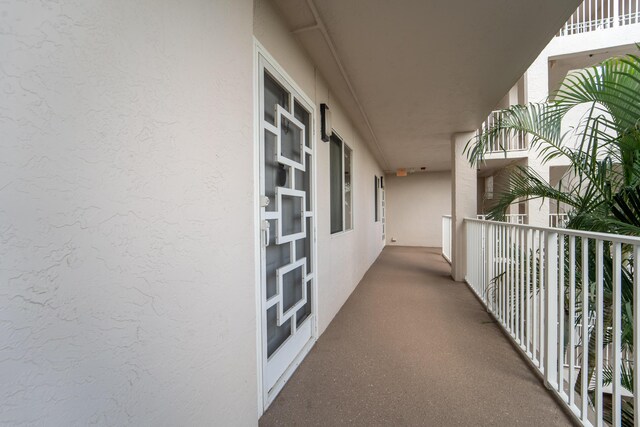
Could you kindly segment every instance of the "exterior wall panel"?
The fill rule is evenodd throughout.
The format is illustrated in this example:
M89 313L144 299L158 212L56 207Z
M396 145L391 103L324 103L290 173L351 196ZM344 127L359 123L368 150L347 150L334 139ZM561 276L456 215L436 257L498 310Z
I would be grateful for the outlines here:
M13 2L4 5L0 21L0 63L2 68L0 106L0 343L0 424L57 425L254 425L257 419L256 330L253 217L252 0L140 1L130 2Z

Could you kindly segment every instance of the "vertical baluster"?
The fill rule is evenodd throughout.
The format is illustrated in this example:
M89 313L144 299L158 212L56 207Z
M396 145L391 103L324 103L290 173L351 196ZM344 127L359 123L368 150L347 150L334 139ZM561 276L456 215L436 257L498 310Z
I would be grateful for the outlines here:
M500 286L501 282L502 266L502 228L500 225L496 225L496 230L498 234L498 249L497 247L498 255L497 267L498 269L496 279L494 283L494 292L495 294L498 313L498 318L501 323L502 316L502 294Z
M565 235L559 233L558 242L558 296L558 324L557 355L558 377L558 391L563 392L564 376L564 337L565 311L564 307L565 299L565 276L564 272L565 262Z
M514 227L510 225L509 230L509 291L508 308L509 318L509 331L513 336L514 330L514 315L513 311L514 285L514 249L513 245Z
M596 374L595 397L596 426L603 426L602 412L603 410L602 394L603 372L603 335L604 331L603 312L603 290L604 286L603 273L603 241L598 239L596 242L596 300L595 304L596 314L596 325L595 327L596 345L595 352L596 350L595 366Z
M581 419L585 424L588 420L588 386L589 382L588 373L588 352L589 332L588 328L589 318L589 269L588 253L589 239L582 236L582 313L582 355L581 378L581 398L582 402L581 409Z
M534 230L532 237L533 237L532 245L533 249L532 258L532 299L533 303L532 312L532 322L533 326L532 337L532 350L534 362L539 366L538 343L538 310L537 306L538 294L537 278L538 256L537 251L538 243L537 245L538 240L536 237L537 231Z
M634 244L633 251L633 343L640 343L640 270L640 246ZM633 398L634 408L640 408L640 375L634 375L633 394ZM640 364L640 352L636 347L632 353L634 370L637 371ZM634 414L634 427L640 427L640 414Z
M492 279L493 264L495 257L493 251L493 244L494 240L492 235L493 231L493 226L489 224L485 226L486 233L485 234L485 244L487 248L487 252L488 256L486 261L486 265L484 281L482 292L482 298L485 302L489 310L493 311L493 306L490 302L490 300L487 296L487 287L490 282L491 277Z
M514 311L513 309L514 317L514 331L516 342L520 343L519 317L520 309L519 299L520 295L519 289L520 289L519 277L521 268L520 257L521 253L519 249L519 239L520 229L516 228L514 230L514 267L515 265L514 274Z
M612 330L613 364L612 399L612 418L614 426L621 425L621 334L621 311L622 307L621 298L621 281L622 259L621 243L613 243L613 263L612 272L613 284L612 288L613 298L612 302L613 304L613 326Z
M544 291L543 308L544 346L545 350L544 365L545 382L549 388L557 387L558 381L558 349L557 345L558 341L558 322L560 315L558 300L558 233L547 231L542 234L544 234L544 277Z
M498 225L499 239L499 276L496 280L495 285L497 296L499 310L499 314L498 319L502 324L503 308L503 298L502 285L503 263L503 230L502 225Z
M538 304L540 293L540 287L538 277L538 273L540 262L540 231L534 231L533 236L533 278L531 279L533 306L533 357L539 366L541 357L540 352L540 345L538 339L540 332L538 329L540 318L540 314Z
M570 236L569 245L569 321L569 338L568 342L569 348L568 362L569 376L569 399L570 405L575 405L575 391L574 386L576 380L574 363L575 365L575 325L576 321L575 316L575 305L576 301L575 290L575 277L576 271L575 266L576 262L575 251L575 236Z
M520 259L520 279L519 283L520 289L520 310L519 314L520 318L520 330L519 328L521 345L526 345L525 338L525 332L524 328L525 318L525 293L524 289L525 285L526 262L525 239L525 229L520 229L520 243L519 248L521 256ZM526 352L526 346L525 349Z
M502 323L506 328L506 311L507 307L506 302L506 284L507 272L507 244L506 240L507 238L506 227L501 223L502 237L502 273L501 282L502 310Z
M503 324L508 330L508 270L509 266L508 261L508 228L503 224L504 240L504 255L503 259L504 265L503 270L505 274L503 276Z
M545 341L546 331L545 324L546 326L545 312L546 284L544 280L545 276L545 258L547 257L545 243L545 233L540 231L538 234L539 236L539 270L538 274L539 282L539 303L538 307L539 311L539 355L540 367L542 370L548 361L544 359L545 351Z
M481 267L483 259L484 249L482 243L482 223L476 223L476 237L477 241L476 243L479 249L480 256L476 260L476 270L475 272L476 276L475 281L476 279L476 293L481 296L481 287L482 285L481 280L482 276L481 271Z

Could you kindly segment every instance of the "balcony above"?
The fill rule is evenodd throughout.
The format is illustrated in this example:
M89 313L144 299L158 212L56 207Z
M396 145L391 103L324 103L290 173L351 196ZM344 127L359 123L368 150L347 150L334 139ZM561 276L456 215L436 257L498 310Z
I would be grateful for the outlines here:
M485 156L487 160L505 158L524 158L528 156L528 144L526 135L522 132L508 136L500 135L497 139L493 140ZM500 121L501 111L493 111L482 124L478 131L479 135L485 132L489 129L496 123Z
M597 31L601 31L610 29L621 26L640 24L640 0L587 0L582 3L557 34L558 37Z

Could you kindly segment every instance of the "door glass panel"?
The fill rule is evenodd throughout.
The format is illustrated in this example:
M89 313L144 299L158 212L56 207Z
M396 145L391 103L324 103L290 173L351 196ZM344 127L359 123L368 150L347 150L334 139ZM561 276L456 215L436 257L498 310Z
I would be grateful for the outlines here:
M285 312L294 306L297 302L301 300L303 296L303 291L302 289L304 277L302 265L286 273L282 276L283 306L283 312Z
M275 244L275 233L272 231L270 244L266 249L265 259L266 265L266 297L268 299L276 295L277 288L276 283L276 270L282 266L291 263L290 248L289 243L278 245ZM272 230L275 230L275 221L269 221Z
M280 124L281 126L280 133L281 141L281 156L291 160L297 163L302 163L302 147L303 129L282 115Z
M276 160L276 136L265 129L264 142L265 140L264 155L264 169L265 179L264 186L265 196L269 198L270 202L266 207L266 211L275 211L276 208L275 203L275 191L278 181L278 176L280 165Z
M298 326L301 325L304 320L311 314L312 294L311 284L312 280L309 280L306 285L307 287L307 300L306 304L297 311L296 316L296 323Z
M307 147L311 147L310 132L310 115L296 100L294 103L294 116L304 125L305 131L305 143Z
M291 334L291 319L289 319L280 326L277 325L277 306L275 305L267 310L267 357L270 357L284 342Z
M311 218L306 218L307 226L307 237L302 239L296 240L296 261L306 257L307 269L307 274L310 274L312 269L311 258L311 248L310 244L312 237L311 222Z
M296 178L295 183L295 189L306 192L305 207L306 211L311 211L311 203L310 178L312 173L311 164L311 156L308 154L306 154L306 172L299 169L295 169Z
M283 236L299 233L303 231L302 225L303 215L302 198L288 195L282 195L282 230Z
M264 76L264 120L275 126L276 122L276 106L279 105L288 110L289 108L289 93L280 85L265 71Z

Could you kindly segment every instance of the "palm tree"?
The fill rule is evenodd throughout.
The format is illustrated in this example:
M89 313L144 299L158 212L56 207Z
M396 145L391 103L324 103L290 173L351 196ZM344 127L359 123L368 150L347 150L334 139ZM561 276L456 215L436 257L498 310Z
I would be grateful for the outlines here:
M488 215L490 219L503 220L506 209L515 201L532 200L552 201L567 206L569 217L566 228L640 236L640 56L629 55L609 59L593 67L570 73L557 91L544 102L523 106L517 105L501 111L500 118L486 131L477 135L466 147L467 156L474 166L483 161L485 154L494 142L523 133L528 135L530 150L537 152L544 163L563 156L570 165L563 179L569 185L564 189L553 187L531 168L519 166L512 169L508 179L508 185L502 190ZM631 307L633 300L633 264L623 265L622 284L623 306ZM633 319L627 314L623 314L622 347L632 352ZM611 254L605 253L604 305L610 308L612 299L612 281L606 265L611 263ZM587 111L575 127L563 132L562 124L568 113L580 106ZM595 366L595 333L589 339L589 379ZM630 402L623 402L623 423L633 422L633 408ZM620 382L633 390L633 370L625 368ZM612 325L611 310L605 310L604 321L605 328ZM584 286L580 283L576 283L578 293L592 289L592 282ZM605 381L612 381L612 372L605 368ZM595 261L595 250L588 255ZM580 391L580 380L575 388ZM605 346L611 341L605 337Z

